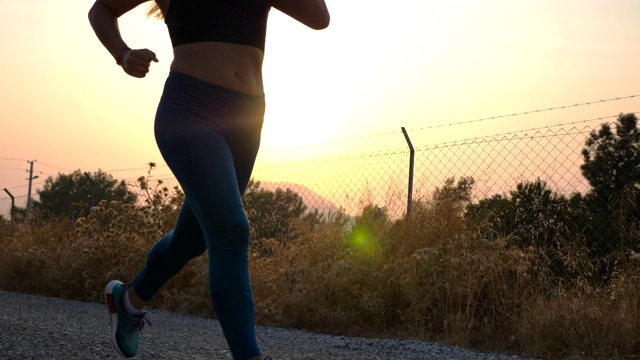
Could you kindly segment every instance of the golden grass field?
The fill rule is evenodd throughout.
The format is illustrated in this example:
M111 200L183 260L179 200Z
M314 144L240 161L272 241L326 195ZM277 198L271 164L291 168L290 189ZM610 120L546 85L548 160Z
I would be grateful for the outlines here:
M532 251L509 247L506 241L487 241L473 235L456 213L425 208L414 213L409 221L396 222L380 221L374 217L359 219L367 228L362 234L350 233L331 219L316 229L302 221L291 224L298 236L287 242L271 239L253 243L250 262L258 324L305 329L309 331L333 334L430 340L484 350L512 353L549 359L572 358L622 358L640 356L640 264L632 260L620 263L609 286L595 288L579 278L571 283L550 287L544 279L544 261ZM147 250L173 223L175 215L154 213L150 208L102 202L89 215L74 222L67 220L32 220L30 225L18 224L12 237L6 221L0 225L0 289L92 302L101 302L104 285L111 279L130 281L143 266ZM207 286L207 255L195 260L165 286L150 305L154 308L202 316L213 316Z

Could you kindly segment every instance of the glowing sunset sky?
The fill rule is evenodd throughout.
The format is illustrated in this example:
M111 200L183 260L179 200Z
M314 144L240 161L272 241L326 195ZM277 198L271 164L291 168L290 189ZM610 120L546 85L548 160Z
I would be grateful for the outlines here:
M270 14L264 69L267 110L259 163L269 161L292 149L310 144L398 131L398 135L359 142L348 152L368 151L382 147L399 148L406 146L399 127L409 128L415 146L454 140L640 110L639 98L540 114L425 130L432 126L640 93L640 0L326 0L333 19L328 30L312 31L274 10ZM26 194L26 160L37 159L36 170L43 177L80 168L85 171L140 168L150 161L163 163L152 136L153 118L172 56L171 47L164 23L145 19L146 4L121 18L121 32L131 48L150 48L161 60L144 80L127 77L97 40L86 18L92 0L24 0L4 2L0 22L0 39L3 46L0 71L0 188L12 188L15 196Z

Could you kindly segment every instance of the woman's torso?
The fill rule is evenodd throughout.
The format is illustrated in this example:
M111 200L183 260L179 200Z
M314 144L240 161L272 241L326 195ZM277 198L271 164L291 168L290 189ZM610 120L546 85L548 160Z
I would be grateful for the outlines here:
M263 51L260 47L234 42L229 42L215 39L211 41L198 41L174 44L174 58L171 66L171 70L195 77L204 81L236 91L253 95L260 95L264 94L262 76ZM164 16L177 16L173 14L167 14L175 9L170 8L169 1L159 2ZM172 0L177 1L193 1L191 0ZM187 6L185 3L180 6Z

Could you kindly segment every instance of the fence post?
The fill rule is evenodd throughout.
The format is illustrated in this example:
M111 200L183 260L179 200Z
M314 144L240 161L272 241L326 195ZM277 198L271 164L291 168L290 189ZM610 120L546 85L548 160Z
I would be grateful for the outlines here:
M414 168L414 159L415 151L407 132L405 128L401 127L403 133L410 150L410 156L409 175L408 186L407 209L407 220L411 211L412 203L413 182Z
M10 235L13 236L14 230L14 222L15 204L14 197L9 191L7 188L2 189L8 194L11 199L10 218Z

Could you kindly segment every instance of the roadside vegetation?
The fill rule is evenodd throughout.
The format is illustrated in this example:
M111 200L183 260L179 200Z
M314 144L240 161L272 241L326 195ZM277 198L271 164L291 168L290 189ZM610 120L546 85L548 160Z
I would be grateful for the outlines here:
M587 194L558 194L540 180L517 183L510 192L473 202L474 178L449 179L426 198L415 199L410 214L392 219L383 205L368 204L354 217L341 212L323 213L308 209L299 195L288 189L264 190L258 182L251 182L244 199L253 232L249 259L259 324L298 328L321 333L430 340L478 349L552 359L569 358L623 358L640 356L640 254L640 172L640 153L632 144L640 143L636 116L620 115L615 132L607 125L592 134L585 145L583 174L593 188ZM28 224L0 219L0 289L100 303L104 285L111 279L131 280L143 265L150 246L173 226L183 195L180 190L143 176L128 190L102 174L79 175L75 179L103 179L120 192L104 190L115 197L90 204L82 199L61 205L71 210L60 214L43 205L35 206ZM213 316L207 288L207 255L193 261L161 290L150 306L154 308L208 317ZM57 188L57 180L51 178L48 190Z

